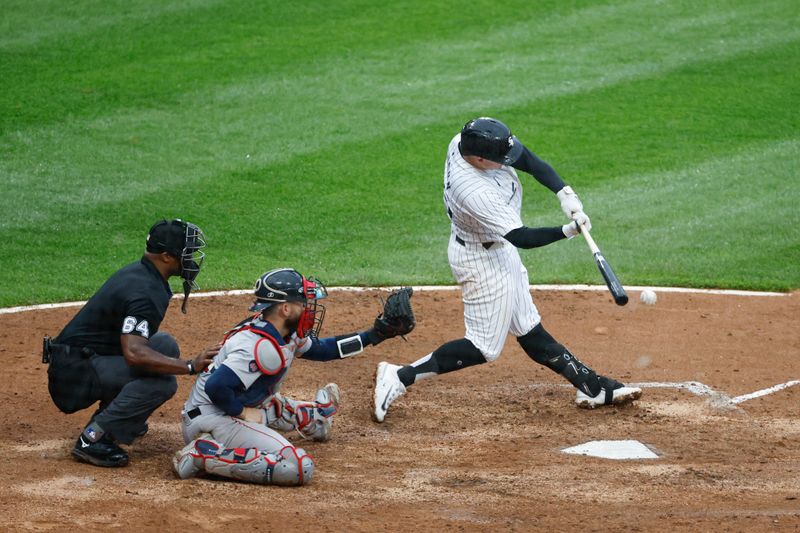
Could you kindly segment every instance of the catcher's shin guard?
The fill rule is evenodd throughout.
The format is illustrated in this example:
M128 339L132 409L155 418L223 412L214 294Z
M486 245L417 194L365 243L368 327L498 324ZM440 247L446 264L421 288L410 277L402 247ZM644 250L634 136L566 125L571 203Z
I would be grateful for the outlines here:
M578 389L591 396L597 395L601 388L598 377L592 369L585 365L565 347L557 342L543 327L541 322L528 333L516 339L530 358L560 374Z
M315 466L313 460L303 449L286 446L277 454L264 452L254 448L235 448L221 449L220 445L211 439L200 437L175 454L172 465L179 478L184 479L192 477L203 471L210 474L250 482L268 485L297 486L309 483L312 479Z
M301 448L286 446L277 454L263 452L255 448L243 448L225 449L218 454L205 460L205 469L207 473L244 481L268 485L297 486L309 483L313 477L314 463L311 457Z
M314 402L305 402L293 400L279 394L274 395L266 407L269 427L281 431L297 430L303 437L318 441L328 441L334 415L337 411L340 399L339 387L334 383L330 383L317 391Z

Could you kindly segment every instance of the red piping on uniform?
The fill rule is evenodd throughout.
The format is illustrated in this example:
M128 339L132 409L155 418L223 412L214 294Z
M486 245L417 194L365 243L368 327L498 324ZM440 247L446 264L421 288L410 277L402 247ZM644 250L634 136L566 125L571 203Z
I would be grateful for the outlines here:
M272 434L266 431L261 430L258 426L262 428L267 429L264 425L257 423L247 423L244 421L235 417L230 417L233 422L239 424L243 425L250 429L250 430L255 431L274 440L280 444L287 441L283 440L283 441Z

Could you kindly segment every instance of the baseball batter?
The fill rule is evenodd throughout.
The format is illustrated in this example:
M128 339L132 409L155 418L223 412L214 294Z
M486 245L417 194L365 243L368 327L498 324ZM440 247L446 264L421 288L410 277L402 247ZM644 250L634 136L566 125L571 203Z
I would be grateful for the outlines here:
M267 272L258 279L255 286L256 301L250 310L258 313L242 321L225 335L221 349L210 366L197 379L182 412L182 430L186 446L174 455L173 465L178 477L185 479L203 472L261 484L302 485L311 482L315 462L302 448L295 447L281 432L296 431L304 438L319 441L328 440L334 415L337 411L340 395L337 384L331 383L318 390L313 401L298 401L285 396L280 391L283 380L296 357L324 361L354 356L368 346L410 331L414 324L410 303L410 288L391 294L373 327L363 332L321 339L317 337L324 317L324 307L317 302L328 294L319 280L304 278L297 270L282 268Z
M565 184L553 168L526 148L501 121L483 117L468 122L449 144L444 171L444 203L451 225L448 258L454 277L461 287L466 333L464 338L448 342L410 365L402 366L381 362L377 367L373 417L379 422L383 421L390 405L414 383L433 376L493 361L499 357L508 332L513 334L529 357L564 377L577 388L576 404L586 408L630 402L640 397L642 389L626 386L612 379L597 374L551 336L545 329L530 293L528 275L517 250L543 246L578 234L582 225L591 230L591 223L574 191ZM556 194L562 209L571 222L560 227L532 228L524 226L521 218L522 188L517 169L530 174L540 183Z

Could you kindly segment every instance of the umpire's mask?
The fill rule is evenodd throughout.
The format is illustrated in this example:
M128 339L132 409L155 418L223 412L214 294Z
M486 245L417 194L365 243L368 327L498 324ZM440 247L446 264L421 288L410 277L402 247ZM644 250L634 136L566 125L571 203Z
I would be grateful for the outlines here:
M194 224L178 219L172 220L161 220L151 227L147 240L147 251L154 253L166 252L179 260L181 269L178 275L183 279L184 300L181 311L186 314L188 297L191 291L199 288L195 280L199 273L206 254L202 250L206 245L204 235L201 229Z

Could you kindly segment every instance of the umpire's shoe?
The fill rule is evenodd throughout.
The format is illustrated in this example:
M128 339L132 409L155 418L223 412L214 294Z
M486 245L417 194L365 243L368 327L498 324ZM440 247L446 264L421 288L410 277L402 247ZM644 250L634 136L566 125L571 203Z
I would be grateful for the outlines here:
M593 409L600 406L607 405L619 405L629 403L640 398L642 393L641 389L637 387L629 387L612 379L602 376L598 376L601 386L599 393L593 397L578 389L576 397L576 404L582 408Z
M122 467L127 465L129 461L129 457L126 452L105 435L94 443L81 433L72 452L73 457L80 461L103 467Z

